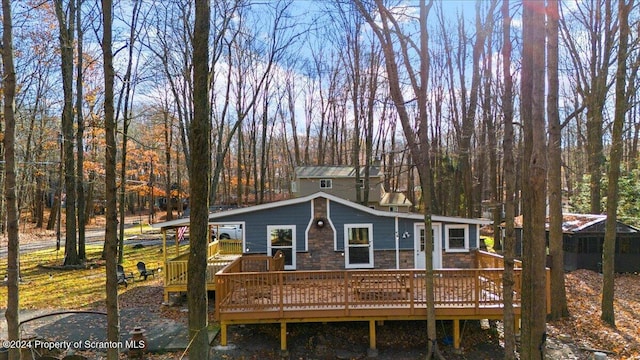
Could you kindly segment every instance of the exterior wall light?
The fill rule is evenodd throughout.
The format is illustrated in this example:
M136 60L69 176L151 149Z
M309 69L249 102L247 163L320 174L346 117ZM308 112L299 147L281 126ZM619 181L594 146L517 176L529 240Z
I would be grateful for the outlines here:
M325 223L324 219L321 218L316 220L316 226L319 228L323 228L325 225Z

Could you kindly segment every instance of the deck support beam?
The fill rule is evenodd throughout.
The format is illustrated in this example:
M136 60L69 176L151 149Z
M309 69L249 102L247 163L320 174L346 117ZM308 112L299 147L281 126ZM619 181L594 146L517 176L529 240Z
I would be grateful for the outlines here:
M369 347L370 349L375 350L376 348L376 321L374 320L369 320L369 338L370 342Z
M227 325L225 322L221 322L220 325L220 345L223 346L227 346Z
M454 349L460 349L460 340L461 342L460 335L460 320L458 319L454 319L453 322L453 341Z
M281 344L280 344L282 352L286 352L287 348L287 323L283 321L283 322L280 323L280 332Z
M367 357L370 358L374 358L378 356L378 352L376 348L376 320L369 320L369 339L370 341L369 348L367 351Z

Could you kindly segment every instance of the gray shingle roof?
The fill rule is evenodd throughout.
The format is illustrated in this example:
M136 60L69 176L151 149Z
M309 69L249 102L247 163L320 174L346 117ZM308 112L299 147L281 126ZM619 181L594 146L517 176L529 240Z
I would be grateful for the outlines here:
M296 176L299 178L348 178L352 177L355 178L356 172L355 168L352 166L300 166L295 168ZM370 167L370 177L378 177L382 176L379 168L375 167ZM360 167L360 176L364 176L365 171L365 167Z

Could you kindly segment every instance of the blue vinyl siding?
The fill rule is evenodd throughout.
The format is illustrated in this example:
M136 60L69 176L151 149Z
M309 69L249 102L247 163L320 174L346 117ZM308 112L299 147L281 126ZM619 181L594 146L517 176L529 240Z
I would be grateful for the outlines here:
M267 226L296 225L296 252L306 252L306 230L312 220L311 201L289 205L228 216L224 216L219 213L213 221L221 224L242 222L246 225L244 229L245 243L244 251L248 253L266 253L267 247ZM377 216L334 201L329 201L329 220L336 231L336 246L338 251L344 251L344 224L373 224L373 242L374 250L395 250L396 222L396 217ZM414 246L414 225L422 222L416 219L398 218L398 241L400 250L412 250ZM478 225L469 224L469 249L478 249ZM463 221L442 223L442 232L441 237L443 250L445 246L445 224L467 224ZM405 238L401 237L405 232L410 235ZM333 243L328 242L326 246L333 247Z
M407 219L399 218L398 220L399 246L400 250L412 250L414 247L414 235L413 233L415 224L423 224L423 222L412 219ZM478 248L478 226L473 224L469 224L469 248L474 249ZM467 224L463 222L458 223L448 222L446 223L441 223L441 245L444 250L445 246L445 225L450 224ZM410 237L403 239L402 236L404 232L408 232Z
M288 225L296 225L296 245L297 251L305 251L306 228L311 220L311 202L303 203L262 210L233 216L225 216L217 217L214 221L218 223L233 222L244 222L246 229L244 229L245 243L245 247L244 251L250 253L266 253L267 249L267 226Z
M477 225L469 225L469 238L470 236L469 243L469 248L471 249L475 249L479 248L479 242L478 240L479 236L478 232L479 228Z
M414 219L398 218L399 250L414 250L414 228L415 223L423 223ZM409 237L403 238L404 233L408 234Z
M373 242L374 250L391 250L395 249L395 218L391 217L382 217L371 214L331 201L329 204L329 217L337 233L337 250L340 251L344 250L344 224L373 224Z

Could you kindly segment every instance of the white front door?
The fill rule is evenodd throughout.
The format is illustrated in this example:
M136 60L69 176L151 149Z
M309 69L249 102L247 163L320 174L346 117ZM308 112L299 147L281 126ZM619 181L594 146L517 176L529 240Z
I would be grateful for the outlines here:
M425 264L426 260L425 253L425 227L424 223L416 223L414 227L415 268L420 269L425 269ZM438 269L442 268L442 253L441 230L441 223L432 224L433 243L433 252L432 256L434 269Z

